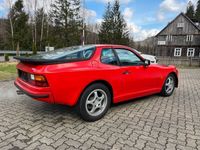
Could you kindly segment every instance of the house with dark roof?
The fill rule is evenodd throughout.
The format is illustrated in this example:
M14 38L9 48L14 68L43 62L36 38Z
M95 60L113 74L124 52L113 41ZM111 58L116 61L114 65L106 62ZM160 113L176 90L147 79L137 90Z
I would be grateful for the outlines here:
M194 22L187 17L184 13L181 13L172 21L162 30L157 34L155 39L156 43L156 52L158 56L178 57L200 57L200 24Z

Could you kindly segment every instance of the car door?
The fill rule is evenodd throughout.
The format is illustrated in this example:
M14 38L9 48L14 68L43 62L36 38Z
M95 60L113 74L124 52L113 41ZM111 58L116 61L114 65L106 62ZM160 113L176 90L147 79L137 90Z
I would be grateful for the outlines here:
M122 88L122 80L121 67L120 67L118 59L114 52L114 50L110 47L106 48L102 48L101 53L101 57L100 59L102 64L101 67L102 71L97 74L103 78L103 79L107 81L112 85L113 93L113 100L114 102L118 102L120 100L123 93Z
M123 87L124 95L123 93L124 99L129 99L133 98L147 95L155 92L158 86L157 87L157 83L159 79L159 73L156 72L154 67L150 65L151 66L144 66L144 60L143 60L132 51L131 50L115 48L114 50L119 60L121 68L121 74L124 76L122 77L123 83Z

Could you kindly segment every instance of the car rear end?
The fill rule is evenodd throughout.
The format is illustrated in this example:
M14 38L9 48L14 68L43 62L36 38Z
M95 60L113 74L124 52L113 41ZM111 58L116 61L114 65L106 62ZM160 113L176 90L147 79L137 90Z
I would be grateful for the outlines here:
M41 65L34 65L22 63L17 64L18 76L14 83L15 85L18 89L17 93L20 94L25 94L31 97L40 101L42 101L50 103L54 103L54 101L52 93L50 87L46 78L45 74L43 73L45 69L45 66Z
M69 78L65 77L74 72L69 70L77 66L79 71L80 70L79 66L83 65L88 62L93 55L96 49L95 45L89 45L87 46L77 46L65 48L57 50L28 57L14 57L21 62L17 66L18 73L18 77L14 83L19 90L17 94L25 94L35 99L46 102L51 103L56 103L72 105L75 103L73 102L65 102L65 97L67 88L73 87L71 86L66 87L65 83L70 83ZM73 96L70 96L71 100Z

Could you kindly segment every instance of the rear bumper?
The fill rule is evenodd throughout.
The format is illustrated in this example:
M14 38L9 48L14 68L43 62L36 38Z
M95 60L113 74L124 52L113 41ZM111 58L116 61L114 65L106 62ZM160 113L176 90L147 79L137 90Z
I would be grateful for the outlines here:
M51 103L55 103L54 102L53 96L49 87L42 88L40 87L36 87L29 84L25 82L19 78L18 77L14 83L17 88L22 92L30 97L40 101Z
M49 96L49 94L45 94L41 95L37 94L38 95L32 94L30 93L21 88L19 85L18 86L16 82L14 83L17 88L25 94L33 98L48 98Z

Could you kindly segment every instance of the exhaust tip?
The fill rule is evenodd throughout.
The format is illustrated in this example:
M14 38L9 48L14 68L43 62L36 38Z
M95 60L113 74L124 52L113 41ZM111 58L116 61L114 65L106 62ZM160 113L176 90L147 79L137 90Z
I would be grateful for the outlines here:
M17 95L24 95L24 92L23 92L19 90L15 91L17 92Z

